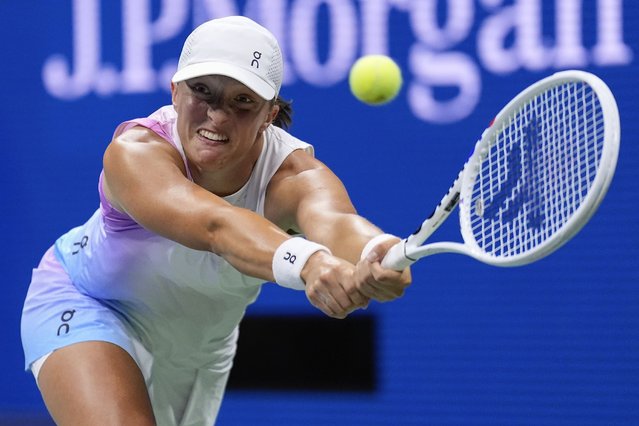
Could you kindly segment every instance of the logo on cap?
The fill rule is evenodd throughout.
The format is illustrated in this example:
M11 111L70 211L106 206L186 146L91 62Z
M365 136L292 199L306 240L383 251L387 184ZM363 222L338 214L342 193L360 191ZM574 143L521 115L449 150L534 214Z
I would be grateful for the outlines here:
M258 51L254 51L253 54L254 59L251 62L251 66L259 69L259 59L261 59L262 53Z

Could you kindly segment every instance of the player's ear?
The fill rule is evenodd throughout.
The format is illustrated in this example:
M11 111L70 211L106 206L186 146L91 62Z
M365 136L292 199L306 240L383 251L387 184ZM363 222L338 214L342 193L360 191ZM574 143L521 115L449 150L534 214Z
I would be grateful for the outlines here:
M278 114L280 110L280 108L278 104L277 103L273 103L268 113L265 121L260 130L263 131L274 121Z
M176 97L177 87L177 83L171 82L170 84L172 103L175 108L176 102Z

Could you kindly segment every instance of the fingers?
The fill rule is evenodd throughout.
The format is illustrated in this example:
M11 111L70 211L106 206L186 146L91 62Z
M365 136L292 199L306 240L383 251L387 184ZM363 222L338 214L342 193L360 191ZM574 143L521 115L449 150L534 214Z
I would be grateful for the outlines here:
M402 296L412 280L410 270L398 271L382 268L380 262L385 254L399 239L383 242L372 248L368 255L355 266L343 260L324 252L312 256L302 272L304 277L306 294L311 304L327 315L334 318L344 318L356 309L367 307L371 300L385 302L393 300Z
M312 290L307 292L308 299L313 305L327 315L334 318L343 319L356 309L356 307L352 305L346 305L342 302L337 300L330 292L321 292L316 290Z
M311 304L329 316L342 319L355 310L367 306L371 300L360 292L355 284L355 268L352 264L337 258L325 256L322 263L315 266L312 272L308 273L306 281L306 294Z
M341 279L333 279L333 277L320 277L310 285L307 283L306 293L309 300L313 305L329 316L342 319L357 309L368 306L370 299L365 296L358 291L354 284L353 275L351 271L347 280Z
M383 257L380 251L373 250L369 256L358 263L356 273L357 286L360 292L369 298L382 302L390 301L403 296L407 287L411 284L412 279L410 271L408 268L400 272L382 268L379 262Z
M366 284L376 292L376 295L370 296L370 291L364 292L371 297L381 301L391 301L404 295L405 291L412 282L411 272L408 268L400 272L382 268L379 262L369 263L370 274L366 278Z
M377 262L381 262L388 251L393 246L400 241L400 239L389 235L387 239L383 240L378 244L373 247L368 253L365 258L372 263Z

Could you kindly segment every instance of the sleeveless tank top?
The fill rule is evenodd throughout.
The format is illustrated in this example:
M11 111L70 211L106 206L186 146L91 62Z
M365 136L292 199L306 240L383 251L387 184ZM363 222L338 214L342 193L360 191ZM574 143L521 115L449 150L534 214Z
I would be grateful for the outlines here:
M241 274L221 257L207 251L195 250L153 233L140 226L130 217L112 207L102 192L102 173L99 186L100 207L84 225L74 228L55 242L55 253L78 290L99 300L114 311L153 355L168 360L177 365L202 366L216 363L216 358L230 364L235 345L236 329L248 306L258 296L263 280ZM265 195L268 183L288 155L299 148L313 153L312 146L294 137L278 127L270 126L264 133L263 150L248 181L238 192L224 198L233 205L251 210L263 216ZM186 159L176 129L176 114L172 106L165 106L147 117L122 123L115 131L115 137L134 126L147 127L172 144L180 153L186 165Z

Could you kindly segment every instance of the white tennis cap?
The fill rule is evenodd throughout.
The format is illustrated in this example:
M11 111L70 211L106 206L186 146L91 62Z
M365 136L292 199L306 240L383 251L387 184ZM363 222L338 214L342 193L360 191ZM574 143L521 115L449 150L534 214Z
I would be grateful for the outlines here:
M196 28L185 41L178 65L178 69L171 80L175 83L203 75L224 75L240 81L264 99L271 100L278 94L281 86L283 71L282 55L277 40L270 31L248 18L241 16L233 16L207 21Z

